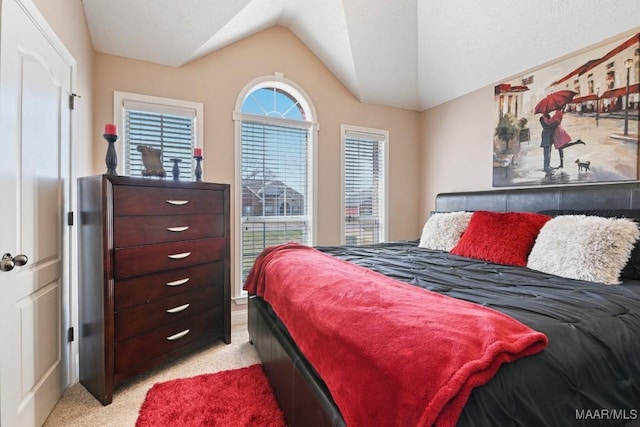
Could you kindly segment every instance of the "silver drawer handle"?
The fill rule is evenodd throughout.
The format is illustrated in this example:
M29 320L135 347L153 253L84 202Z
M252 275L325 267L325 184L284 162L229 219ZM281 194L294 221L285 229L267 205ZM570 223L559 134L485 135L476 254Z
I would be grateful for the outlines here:
M168 337L166 337L167 340L172 341L178 340L186 335L190 332L190 329L187 329L183 331Z
M164 283L168 286L179 286L184 284L190 280L190 278L183 278L185 279L181 279L174 281Z
M190 202L187 200L166 200L167 203L173 205L184 205Z
M177 227L168 227L167 230L171 232L180 232L185 231L191 227L188 226L181 226Z
M167 313L177 313L185 310L191 305L188 303L171 309L166 310Z
M191 252L183 252L185 253L181 253L168 255L168 258L175 259L182 259L186 258L191 255Z

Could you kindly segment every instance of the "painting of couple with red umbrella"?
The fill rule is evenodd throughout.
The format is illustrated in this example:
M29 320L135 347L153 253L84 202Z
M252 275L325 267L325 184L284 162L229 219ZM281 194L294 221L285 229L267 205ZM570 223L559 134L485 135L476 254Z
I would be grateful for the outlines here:
M638 180L638 146L640 94L640 34L632 34L551 65L494 86L496 124L493 137L493 187L604 182Z

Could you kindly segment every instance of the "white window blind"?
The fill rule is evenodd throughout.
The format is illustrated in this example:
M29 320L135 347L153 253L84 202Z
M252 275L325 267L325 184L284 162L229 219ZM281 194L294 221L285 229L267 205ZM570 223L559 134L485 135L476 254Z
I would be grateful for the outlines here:
M377 243L385 240L385 214L386 210L385 177L385 146L386 134L382 134L350 130L346 129L344 133L343 172L344 240L345 244L356 245Z
M242 275L244 280L257 255L268 246L292 241L307 244L311 244L310 163L309 122L284 119L260 118L251 119L249 115L245 115L241 125L242 209Z
M191 180L193 172L193 149L196 138L195 127L196 109L186 108L127 100L123 101L124 145L124 161L125 175L132 176L142 176L143 165L142 156L138 149L139 144L161 149L163 165L168 177L172 176L173 163L171 159L179 159L180 179Z

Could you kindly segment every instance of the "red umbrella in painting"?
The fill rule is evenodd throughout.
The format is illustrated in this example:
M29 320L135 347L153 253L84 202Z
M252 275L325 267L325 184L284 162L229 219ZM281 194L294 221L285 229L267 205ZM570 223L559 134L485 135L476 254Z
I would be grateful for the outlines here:
M551 111L560 110L568 103L572 100L577 93L573 91L569 90L559 90L548 95L539 102L535 107L534 112L542 114L550 113Z

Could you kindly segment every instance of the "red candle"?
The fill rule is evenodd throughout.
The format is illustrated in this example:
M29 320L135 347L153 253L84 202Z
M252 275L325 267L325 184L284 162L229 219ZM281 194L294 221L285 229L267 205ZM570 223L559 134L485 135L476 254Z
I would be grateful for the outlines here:
M202 157L202 153L203 151L201 147L195 147L194 150L194 157Z
M117 135L117 126L114 124L110 124L108 123L104 125L104 134L113 135Z

